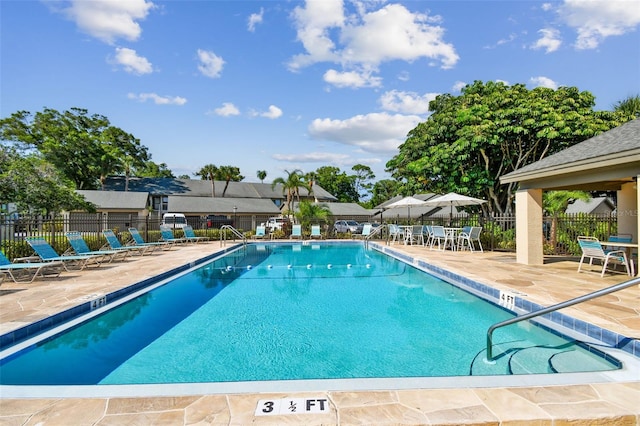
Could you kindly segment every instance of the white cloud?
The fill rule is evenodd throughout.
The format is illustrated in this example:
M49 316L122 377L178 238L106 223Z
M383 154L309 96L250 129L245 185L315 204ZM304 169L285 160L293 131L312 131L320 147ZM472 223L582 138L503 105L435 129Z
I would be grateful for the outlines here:
M263 21L264 9L260 7L260 12L251 14L248 19L248 31L253 32L255 31L255 26Z
M296 7L292 16L296 24L298 40L304 45L305 53L292 57L289 63L289 69L295 71L315 63L327 62L339 64L344 68L340 71L331 70L324 75L326 81L344 85L345 79L365 75L362 70L375 73L381 63L399 60L410 62L425 58L431 61L430 65L439 65L444 69L453 67L460 58L452 45L443 41L444 29L438 24L441 18L420 13L412 13L402 5L390 4L376 10L368 11L367 7L378 7L378 2L356 2L356 12L346 18L344 5L341 0L307 1L304 7ZM351 87L363 87L355 85L347 85Z
M636 0L565 0L564 4L559 8L560 18L568 25L576 29L577 37L575 45L577 49L594 49L608 37L621 35L630 32L635 31L640 23L640 2Z
M281 109L276 106L272 105L270 105L268 111L264 112L253 111L252 110L251 115L255 117L257 116L272 119L276 119L282 116L283 113Z
M456 81L452 87L452 90L459 93L467 84L467 83L460 81Z
M539 77L531 77L530 82L536 87L544 87L556 90L559 86L559 84L552 80L547 77L541 76L537 76Z
M293 154L275 154L271 157L280 161L284 161L302 163L312 163L317 162L333 164L343 164L349 159L349 155L343 154L324 152L309 152L311 153Z
M429 111L429 102L435 99L438 94L436 93L425 93L424 95L420 95L414 92L408 92L393 90L384 93L380 98L379 101L383 109L390 111L398 112L406 114L427 114Z
M138 75L148 74L153 72L153 66L147 59L141 56L138 56L136 51L132 49L119 47L114 50L116 50L115 57L112 62L123 67L126 72Z
M62 10L64 14L76 23L80 30L109 44L113 44L116 39L123 38L130 41L138 40L142 31L138 21L145 19L151 9L156 6L151 2L144 0L129 0L125 1L113 0L72 0L69 6Z
M550 53L556 51L560 46L562 42L560 37L560 33L557 29L548 28L537 31L543 36L530 47L535 50L540 49L545 49L546 53Z
M138 94L130 93L127 96L129 99L136 100L140 102L145 102L148 100L154 101L153 102L158 105L178 105L180 106L186 104L187 99L182 97L177 96L173 97L167 96L161 96L154 93L142 93Z
M198 66L198 70L204 75L208 77L215 78L219 78L221 74L225 61L221 57L217 56L214 52L198 49L197 53L200 63Z
M323 76L324 81L340 88L345 87L357 88L368 87L380 87L382 79L379 77L373 77L370 72L362 71L364 72L352 71L339 72L330 68Z
M225 102L221 107L214 109L213 113L217 115L225 117L232 116L236 116L240 114L239 110L234 104L229 102Z
M314 139L334 141L345 145L356 146L367 152L378 152L391 153L396 152L399 145L404 142L409 131L422 121L421 117L413 115L408 115L381 113L372 113L365 115L358 115L345 120L319 119L313 120L308 129L310 137Z

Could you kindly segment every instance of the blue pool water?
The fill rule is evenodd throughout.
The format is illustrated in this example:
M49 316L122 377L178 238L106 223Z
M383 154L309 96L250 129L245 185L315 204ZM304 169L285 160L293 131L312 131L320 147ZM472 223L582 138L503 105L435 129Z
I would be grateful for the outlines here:
M502 309L402 262L359 244L296 244L248 245L69 330L0 361L0 384L119 384L217 382L302 379L450 376L541 373L610 370L618 367L586 350L580 345L528 323L506 327L494 333L495 354L499 360L493 365L483 362L487 327L514 315Z

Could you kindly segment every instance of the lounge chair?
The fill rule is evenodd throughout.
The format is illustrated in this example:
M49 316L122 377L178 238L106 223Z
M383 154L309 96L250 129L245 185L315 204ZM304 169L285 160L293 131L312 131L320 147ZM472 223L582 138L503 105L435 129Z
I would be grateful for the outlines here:
M126 245L122 245L113 230L109 229L104 229L103 234L109 247L113 250L117 250L125 252L138 253L139 255L143 255L147 253L152 253L157 247L154 245L149 246L141 245L132 245L128 246Z
M598 239L593 237L579 236L578 241L582 251L582 254L577 272L581 272L582 265L585 258L589 258L589 265L592 265L593 259L598 259L602 261L603 265L601 273L602 278L607 270L607 265L612 262L624 265L628 276L631 276L631 272L628 259L624 250L613 250L606 253ZM609 271L616 272L614 270Z
M42 237L29 237L25 238L27 242L43 262L61 262L65 270L69 271L68 265L75 264L81 270L87 266L92 264L98 266L102 263L105 258L105 255L59 255L51 245Z
M185 239L189 242L197 243L203 241L209 241L209 237L203 236L197 236L191 226L187 225L182 228L184 233Z
M312 225L311 227L311 231L310 238L315 238L322 239L321 229L320 225Z
M156 242L145 242L143 238L140 234L137 228L130 227L128 230L130 234L132 239L130 243L135 245L135 246L160 248L165 249L171 249L173 244L166 242L162 241Z
M297 238L302 239L302 228L300 224L295 224L293 225L292 226L292 232L290 236L290 238Z
M127 251L111 250L91 250L82 236L80 232L76 231L65 232L65 234L71 246L70 254L81 255L102 255L110 264L115 258L120 258L120 260L124 260L129 253Z
M267 235L266 232L266 226L262 225L258 225L257 227L256 225L256 231L253 237L255 239L265 239Z
M173 244L179 244L187 242L187 238L176 238L173 233L173 232L171 228L172 227L160 225L161 238L161 242L162 241Z
M363 239L366 239L371 233L372 229L372 225L370 224L364 224L363 227L362 232L359 234L357 236Z
M46 262L24 263L13 263L0 251L0 273L6 273L16 283L23 282L27 282L31 283L38 276L45 277L45 275L50 275L59 276L63 269L63 262Z

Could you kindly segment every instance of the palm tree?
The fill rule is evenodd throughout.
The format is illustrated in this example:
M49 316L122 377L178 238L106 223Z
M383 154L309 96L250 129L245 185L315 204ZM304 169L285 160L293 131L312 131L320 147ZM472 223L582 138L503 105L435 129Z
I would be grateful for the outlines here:
M566 210L570 202L577 200L587 201L592 198L589 193L582 191L548 191L543 194L543 205L546 212L552 215L552 220L549 240L551 247L555 250L557 242L557 227L559 214L564 213Z
M222 197L224 197L230 181L238 182L243 180L245 178L240 174L240 170L238 167L230 166L222 166L217 170L216 177L225 181L225 186L223 190Z
M202 180L210 180L212 187L212 197L215 197L215 179L218 173L218 167L212 164L208 164L203 167L197 172L194 173L195 176L200 176Z
M284 170L287 174L287 178L285 179L281 177L276 178L272 183L272 189L274 189L278 184L282 184L283 188L283 195L286 191L287 198L286 205L287 212L292 210L291 206L294 194L295 196L296 194L299 202L299 195L298 188L303 185L301 180L302 172L297 169L291 172Z
M636 96L631 96L621 101L617 102L614 106L614 111L619 112L634 118L640 118L640 95L634 95Z
M298 211L295 216L303 228L309 228L311 224L320 222L325 223L331 214L329 208L324 204L313 203L303 199L298 206Z
M268 173L264 170L258 170L256 174L256 175L261 181L261 183L263 183L265 178L266 178L267 174Z

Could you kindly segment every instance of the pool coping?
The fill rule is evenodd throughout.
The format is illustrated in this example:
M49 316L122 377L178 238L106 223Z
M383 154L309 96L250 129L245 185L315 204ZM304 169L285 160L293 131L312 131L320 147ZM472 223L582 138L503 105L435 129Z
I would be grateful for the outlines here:
M1 385L2 397L48 397L159 396L271 392L276 385L280 392L298 392L335 390L370 391L380 389L432 389L520 387L618 382L631 382L640 375L637 343L633 346L635 354L626 349L628 344L616 349L622 335L605 330L609 333L596 333L592 338L609 346L616 353L612 356L623 360L624 369L602 372L545 374L539 375L475 376L352 379L333 379L206 383L130 385L36 386L21 386ZM370 243L374 249L434 275L494 303L499 305L499 291L489 286L438 267L384 245ZM118 290L106 295L108 304L124 298L201 264L222 256L243 246L237 244ZM67 322L94 310L94 299L4 335L18 332L19 337L38 329L51 330L55 325ZM565 315L553 316L549 320L557 325L585 336L580 325L576 329L576 321L587 325L585 330L600 328ZM533 308L542 307L517 296L516 308L523 310L527 306ZM609 336L611 343L605 343L602 336ZM292 244L288 242L269 242L266 244ZM330 243L327 241L313 241L313 244ZM343 241L352 244L363 242ZM301 243L312 244L308 240ZM25 342L29 336L20 341Z

